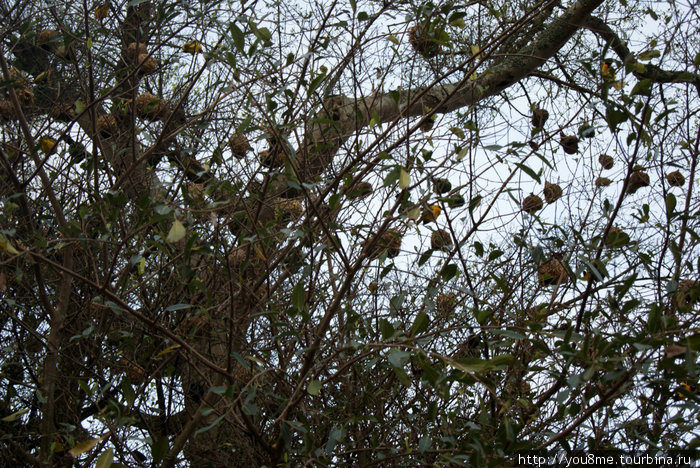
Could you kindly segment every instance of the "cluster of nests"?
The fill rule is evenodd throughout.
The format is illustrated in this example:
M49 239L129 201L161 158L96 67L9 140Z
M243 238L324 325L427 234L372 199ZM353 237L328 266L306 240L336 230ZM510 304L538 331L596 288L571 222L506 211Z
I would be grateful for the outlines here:
M21 107L26 107L32 106L34 101L34 95L28 79L22 72L13 67L9 67L9 76L12 88L13 88ZM9 87L5 87L2 91L2 98L0 98L0 120L16 120L18 117L15 108L10 99L9 91Z
M639 189L650 185L649 175L641 169L637 168L630 175L626 190L626 194L633 194ZM544 204L539 196L531 194L523 199L521 206L522 211L532 214L542 209ZM577 154L580 138L572 135L561 135L560 144L564 152L568 154ZM562 189L559 185L545 182L544 194L546 203L552 203L562 196ZM531 123L535 129L542 129L549 117L549 113L545 109L535 108L531 117ZM666 179L671 186L677 187L685 185L685 178L678 170L667 174ZM614 166L614 160L612 156L602 153L597 160L603 169L608 170ZM596 177L595 187L602 188L611 185L613 181L606 177ZM579 130L579 134L590 138L593 134L591 125L583 125ZM534 149L539 146L535 142Z

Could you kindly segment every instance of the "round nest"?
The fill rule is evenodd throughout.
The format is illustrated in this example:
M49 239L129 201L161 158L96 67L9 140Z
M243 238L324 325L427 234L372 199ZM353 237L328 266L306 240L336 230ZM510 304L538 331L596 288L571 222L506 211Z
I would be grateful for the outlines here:
M434 193L439 194L444 194L449 192L452 188L452 184L448 179L444 178L435 177L433 180L433 189Z
M55 103L49 110L49 116L57 121L68 122L72 121L76 115L73 108L73 105L69 103Z
M143 75L148 75L154 73L158 67L158 63L154 57L150 56L146 53L142 53L138 57L137 63L139 64L139 73Z
M605 239L604 244L606 247L611 248L621 247L627 244L630 240L629 235L624 232L620 227L612 226L609 231Z
M569 280L569 274L562 261L556 258L552 258L542 263L541 263L538 269L538 281L540 285L545 286L560 284L563 284Z
M428 33L426 26L417 24L410 28L408 34L410 44L417 53L426 58L430 58L436 56L439 51L439 46L434 39Z
M231 150L234 157L241 159L245 157L246 153L252 149L246 136L242 134L236 133L230 137L228 144Z
M402 233L395 229L387 229L375 243L373 249L368 252L368 258L373 259L378 259L386 250L388 258L393 258L399 255L402 241ZM370 243L371 239L368 239L363 242L363 247Z
M458 208L465 205L466 202L463 196L459 194L455 194L445 200L450 208Z
M150 93L142 93L135 98L135 112L137 116L144 119L157 120L164 115L166 108L165 102L160 98Z
M678 284L677 292L674 297L675 305L681 309L687 309L694 305L700 297L700 289L699 291L700 282L693 280L681 280Z
M61 32L54 30L49 29L40 31L37 35L36 38L37 45L46 46L56 45L56 44L62 37Z
M608 178L604 177L598 177L595 181L595 186L598 187L606 187L612 184L612 180Z
M431 248L437 250L449 250L453 244L452 239L449 232L442 229L438 229L431 234Z
M563 135L560 141L560 144L565 153L570 154L576 154L578 151L578 147L579 139L575 136L569 136Z
M614 165L614 161L613 157L606 154L601 154L598 159L599 162L602 167L607 170L611 169Z
M285 162L285 153L281 151L275 149L274 151L268 150L263 151L259 154L259 158L262 165L266 167L271 169L283 167Z
M140 55L147 54L146 44L133 42L127 45L126 52L127 57L133 61L137 60Z
M548 111L540 108L536 108L533 112L532 117L532 124L534 128L543 128L545 124L548 119L549 115Z
M302 214L303 210L301 200L287 199L283 199L276 204L275 209L275 218L285 222L292 220L296 220L300 218Z
M522 205L522 211L532 214L542 209L543 207L543 202L541 198L537 195L531 194L523 200Z
M549 205L554 202L560 198L563 194L563 190L559 185L550 183L545 181L545 186L543 192L546 201Z
M445 317L452 315L455 311L457 302L456 297L454 293L440 293L436 298L435 302L437 310L440 316Z
M685 183L685 177L679 172L681 171L675 171L667 174L666 176L667 182L668 180L669 185L676 187L683 186Z
M349 188L344 186L343 191L349 199L360 199L364 198L368 196L372 193L373 189L372 185L367 182L362 181L353 183Z
M108 138L116 133L118 129L116 118L110 114L106 114L98 117L96 124L97 124L97 129L102 137Z
M644 172L640 170L636 170L630 175L629 182L627 188L627 193L632 194L636 192L639 188L646 187L650 185L650 180L649 175Z
M13 120L17 118L14 107L11 102L4 100L0 101L0 119L5 120Z

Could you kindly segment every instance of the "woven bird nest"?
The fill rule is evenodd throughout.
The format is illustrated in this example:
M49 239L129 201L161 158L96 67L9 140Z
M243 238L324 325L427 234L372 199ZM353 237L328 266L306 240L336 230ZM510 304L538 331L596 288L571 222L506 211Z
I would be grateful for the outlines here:
M4 100L0 100L0 119L5 120L13 120L17 119L17 115L14 107L10 101Z
M444 178L435 177L433 180L433 189L434 193L439 194L444 194L449 192L452 188L452 184L448 179Z
M135 115L144 119L157 120L163 116L167 108L166 103L160 98L150 93L142 93L135 98Z
M595 181L595 186L598 187L606 187L612 184L612 180L608 178L604 177L598 177Z
M667 174L666 176L667 182L668 180L669 185L676 187L683 186L685 183L685 178L681 173L680 171L675 171Z
M694 305L700 297L700 281L690 280L681 280L678 284L677 291L673 298L676 306L681 309L687 309Z
M242 134L236 133L231 136L229 140L228 145L234 157L241 159L245 157L246 153L252 149L246 136Z
M368 258L373 259L377 259L386 251L388 257L393 258L399 255L402 241L402 233L395 229L387 229L374 244L373 248L367 254ZM370 243L371 239L368 239L363 242L363 248Z
M614 160L612 156L605 154L601 154L598 159L599 162L602 167L607 170L611 169L614 165Z
M609 231L605 239L604 244L606 247L611 248L622 247L630 242L630 238L628 234L624 232L620 227L612 226Z
M54 103L49 110L49 116L53 119L59 121L65 122L69 122L74 119L76 115L74 111L72 103Z
M301 217L303 210L301 200L291 199L281 199L275 206L275 218L284 222L295 220L297 220Z
M546 203L550 204L554 202L560 198L563 194L563 190L559 185L550 183L545 181L545 186L543 192L545 199Z
M540 264L538 270L538 283L543 286L546 286L566 283L569 279L569 273L561 260L557 258L552 258Z
M105 114L98 117L96 122L98 131L103 138L108 138L112 136L117 133L118 129L118 125L116 119L113 115L109 114Z
M542 209L543 207L543 202L541 198L537 195L531 194L523 200L522 205L522 211L532 214Z
M409 42L412 47L417 53L426 58L430 58L436 56L439 51L439 45L435 39L429 32L427 26L422 24L417 24L410 28L408 34L409 38Z
M286 156L284 152L277 149L272 150L266 150L262 151L259 155L259 159L261 164L266 167L272 169L283 167L285 162Z
M138 56L137 62L139 65L139 70L138 70L141 75L148 75L153 73L157 70L158 64L157 60L153 57L148 55L147 53L143 53Z
M131 42L127 46L126 51L126 55L131 61L136 61L140 55L147 54L146 44L142 43Z
M543 128L545 124L548 119L549 115L548 111L540 108L536 108L533 112L532 117L532 124L534 128Z
M364 198L368 196L372 193L373 189L372 185L370 183L362 181L354 182L350 187L344 186L342 190L345 194L347 198L352 199L360 199Z
M578 151L578 147L579 139L575 136L569 136L563 135L560 140L560 144L565 153L570 154L576 154Z
M452 239L449 232L442 229L438 229L431 234L431 248L437 250L449 250L453 244Z
M466 202L463 196L459 194L454 194L448 198L445 199L445 200L450 208L458 208L465 205Z
M440 293L436 298L435 302L437 311L441 317L445 318L451 316L455 311L457 302L456 297L454 293Z
M649 175L644 172L640 170L636 170L631 174L628 185L626 190L628 194L634 194L639 188L646 187L650 185L650 180Z

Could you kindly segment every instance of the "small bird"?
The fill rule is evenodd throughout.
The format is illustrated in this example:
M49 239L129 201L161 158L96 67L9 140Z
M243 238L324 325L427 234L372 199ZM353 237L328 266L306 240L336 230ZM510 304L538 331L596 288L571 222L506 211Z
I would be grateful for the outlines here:
M436 221L439 216L441 212L441 208L436 204L435 204L430 207L425 207L421 215L421 223L425 224Z
M39 141L40 147L43 152L48 154L52 151L56 143L52 138L44 137L43 137L39 139Z
M695 385L691 385L685 382L681 382L674 393L674 400L686 399L688 393L693 394L697 394L697 388Z
M182 46L182 50L187 53L193 54L201 53L203 49L202 45L197 41L196 40L192 40L187 42Z
M601 74L604 81L615 81L616 77L614 69L612 67L612 63L613 63L611 59L605 59L601 68Z

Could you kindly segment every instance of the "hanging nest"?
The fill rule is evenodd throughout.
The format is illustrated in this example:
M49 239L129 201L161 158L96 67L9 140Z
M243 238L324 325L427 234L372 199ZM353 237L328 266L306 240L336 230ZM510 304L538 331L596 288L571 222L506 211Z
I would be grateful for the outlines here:
M700 298L700 281L690 280L681 280L678 284L677 291L673 298L677 308L682 309L687 309L693 306Z
M451 316L455 311L457 302L456 297L454 293L440 293L436 298L435 302L437 311L441 317L445 318Z
M283 199L275 205L275 218L283 222L294 221L298 220L301 216L303 211L301 200L293 199Z
M139 67L138 71L140 75L148 75L153 73L157 70L158 64L157 60L153 57L148 55L147 53L143 53L138 56L137 63Z
M555 257L540 264L538 270L538 283L542 286L547 286L566 283L569 279L569 273L561 260Z
M465 205L466 202L463 196L459 194L454 194L448 198L444 199L450 208L458 208Z
M626 190L628 194L634 194L639 188L646 187L650 185L650 180L649 175L644 172L640 170L635 170L630 176L628 185Z
M150 120L157 120L163 117L167 108L167 106L164 100L150 93L142 93L135 98L135 113L137 117Z
M452 239L449 232L442 229L438 229L431 234L431 248L437 250L441 250L445 251L450 250L453 244Z
M21 71L13 67L9 67L9 79L20 104L20 105L24 107L33 105L34 98L34 94L31 88L29 81Z
M402 241L402 233L395 229L387 229L377 240L374 245L373 249L368 252L367 257L370 259L378 259L386 250L388 258L393 258L399 255ZM363 248L370 243L371 239L367 239L362 243Z
M546 203L550 204L554 202L559 199L563 195L563 191L561 187L556 184L552 184L546 181L545 182L545 186L543 192L545 199Z
M97 124L97 129L100 134L103 138L108 138L112 136L117 133L118 129L118 125L115 117L111 114L106 114L98 117L96 124Z
M146 44L142 43L131 42L127 45L126 52L126 56L132 61L138 60L139 56L147 53Z
M409 29L408 35L410 44L416 52L425 58L435 57L439 51L439 45L433 36L431 36L427 30L427 26L422 24L417 24Z
M579 139L575 136L569 136L563 135L560 141L560 144L565 153L570 154L576 154L578 151L578 147Z
M286 156L284 152L277 149L272 150L268 150L262 151L259 155L260 163L264 166L271 169L279 168L284 166L285 162Z
M667 174L666 176L667 182L668 180L669 185L676 187L683 186L685 183L685 178L681 173L680 171L675 171Z
M420 127L419 127L422 132L429 132L434 127L434 123L435 123L436 118L434 115L424 120Z
M452 188L452 184L448 179L444 178L435 177L433 180L433 189L434 193L438 194L444 194L449 192Z
M601 154L598 159L599 162L602 167L607 170L611 169L614 165L614 161L613 157L606 154Z
M360 181L352 184L350 187L344 186L342 189L348 199L360 199L364 198L368 196L372 193L373 189L372 185L369 182Z
M522 205L522 211L526 212L530 214L534 214L537 211L541 210L543 207L543 202L541 198L537 195L531 194L523 200Z
M621 247L628 244L630 242L630 238L628 234L624 232L621 228L612 226L608 232L604 242L605 246L609 248L614 248Z
M612 180L608 178L604 177L598 177L595 181L595 186L598 187L606 187L612 184Z
M75 112L71 103L54 103L49 110L49 116L53 119L58 121L67 122L71 122L76 116Z
M58 44L62 38L62 34L58 31L49 29L43 30L37 33L36 40L36 44L47 50L58 45Z
M13 120L17 119L17 116L14 107L10 101L4 100L0 100L0 119L5 120Z
M246 136L242 134L236 133L230 137L228 144L234 157L238 159L243 159L248 151L250 151L252 148Z
M549 115L548 111L540 108L536 108L533 112L532 117L532 124L534 128L543 128L545 124L548 119Z

